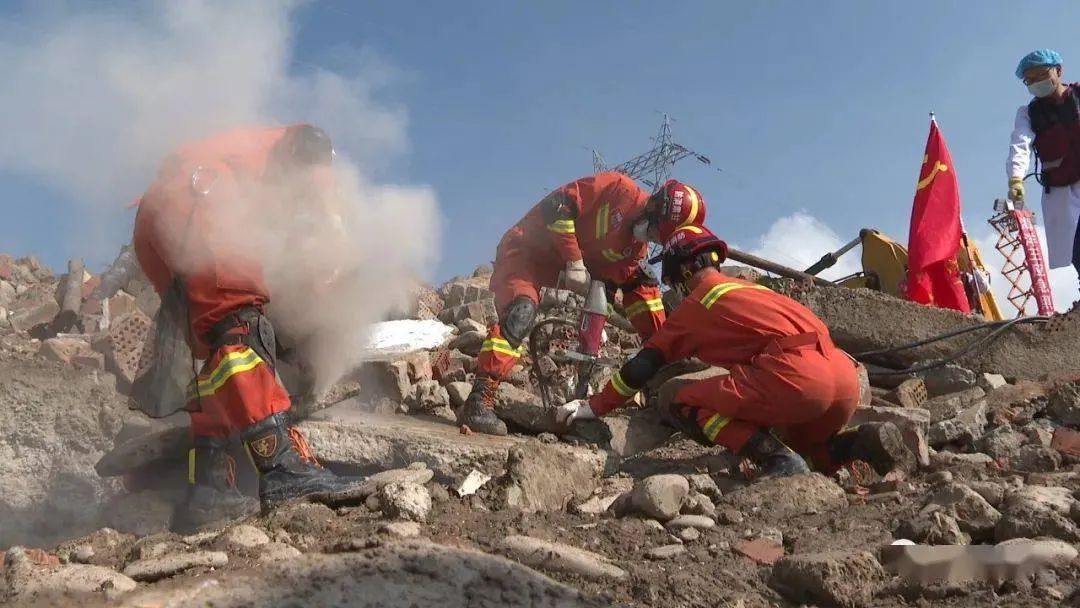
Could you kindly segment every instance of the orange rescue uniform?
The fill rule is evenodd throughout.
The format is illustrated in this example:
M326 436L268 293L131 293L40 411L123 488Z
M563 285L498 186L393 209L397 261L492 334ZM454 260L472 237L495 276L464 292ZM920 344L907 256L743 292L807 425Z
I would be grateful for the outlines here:
M659 350L665 363L694 356L706 362L729 370L729 374L696 382L682 389L674 399L679 404L698 408L695 421L709 441L738 453L755 431L771 427L794 449L809 458L819 470L834 471L837 465L829 461L826 441L846 425L857 407L859 395L856 362L834 344L825 325L804 306L761 285L715 273L706 276L644 347ZM589 402L592 410L598 417L626 403L637 391L622 378L626 366Z
M623 306L628 318L643 338L650 338L664 322L665 314L658 285L641 280L640 263L647 257L647 244L633 239L632 224L642 213L650 196L629 177L617 172L602 172L569 183L554 191L534 207L504 235L498 246L490 286L501 315L516 298L526 297L538 304L540 287L554 287L559 273L569 262L582 260L592 279L604 281L612 294L616 288L623 290ZM521 349L511 346L497 323L491 329L478 360L478 371L500 379L507 375L520 358ZM557 215L551 213L556 207L563 211Z
M187 409L191 412L193 434L197 436L224 437L291 407L288 393L278 381L273 366L248 345L233 343L215 347L209 339L213 327L244 308L262 309L270 299L260 262L244 254L243 243L248 230L257 223L258 204L239 192L263 178L271 153L288 127L240 129L179 147L163 164L156 179L140 200L135 222L134 247L139 264L159 294L165 295L175 278L181 279L189 323L188 339L195 356L206 361L189 390ZM241 325L228 331L230 335L246 333L249 329Z

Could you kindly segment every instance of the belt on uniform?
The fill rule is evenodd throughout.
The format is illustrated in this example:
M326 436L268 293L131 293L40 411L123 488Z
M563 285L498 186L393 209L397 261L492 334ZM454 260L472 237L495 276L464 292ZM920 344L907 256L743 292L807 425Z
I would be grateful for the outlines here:
M778 337L769 342L763 352L776 355L785 352L801 350L813 347L823 353L825 348L820 336L817 332L807 332L803 333Z

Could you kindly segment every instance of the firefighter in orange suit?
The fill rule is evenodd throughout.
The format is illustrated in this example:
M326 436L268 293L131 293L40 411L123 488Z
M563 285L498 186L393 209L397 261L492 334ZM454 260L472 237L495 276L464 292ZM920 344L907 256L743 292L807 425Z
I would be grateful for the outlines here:
M660 330L651 337L641 351L620 368L603 390L587 400L574 401L560 407L558 418L564 422L605 415L631 399L664 364L691 356L729 370L729 374L698 381L680 390L664 414L671 424L702 444L723 446L761 467L763 477L784 476L809 472L804 454L819 471L832 472L852 460L865 460L883 474L897 466L910 467L913 461L894 423L874 424L843 430L857 407L859 395L856 363L832 342L827 327L804 306L763 286L724 275L717 268L726 259L727 245L703 227L688 227L676 230L664 247L662 280L688 295Z
M318 464L301 433L289 421L290 398L275 374L277 347L273 328L263 312L271 297L265 283L263 263L245 250L244 243L258 238L258 227L300 214L302 205L318 199L331 178L333 150L328 136L318 127L299 125L236 130L179 147L164 162L156 179L141 198L135 222L134 247L139 264L163 300L162 307L183 323L192 354L206 362L189 389L187 408L191 413L193 444L189 457L191 483L185 518L192 527L245 511L244 498L235 488L235 465L227 454L227 444L234 438L243 442L259 474L259 498L264 511L287 499L348 488L348 482Z
M570 182L547 195L504 235L498 246L490 283L500 320L493 325L478 357L475 385L458 415L458 422L477 432L506 435L506 425L494 415L493 406L500 381L505 378L520 358L523 343L535 320L540 287L555 287L560 271L564 278L564 287L584 296L592 279L604 281L611 296L621 289L625 314L643 338L650 338L664 322L665 315L658 285L642 268L649 240L655 240L662 229L670 229L671 222L686 223L704 218L704 202L694 190L694 204L680 204L689 188L671 180L652 197L624 173L603 172ZM679 186L680 205L676 208L664 201Z

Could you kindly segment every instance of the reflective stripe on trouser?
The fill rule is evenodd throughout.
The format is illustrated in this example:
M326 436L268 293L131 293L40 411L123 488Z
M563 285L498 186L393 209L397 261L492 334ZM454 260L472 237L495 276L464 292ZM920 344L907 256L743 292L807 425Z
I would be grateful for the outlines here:
M500 325L496 323L489 328L489 335L483 344L477 359L477 372L500 380L505 379L520 359L524 346L514 348L503 336Z
M192 432L197 436L220 436L220 430L225 429L231 435L276 413L287 411L291 405L288 393L278 380L274 371L247 345L226 345L216 350L206 362L198 376L199 397L194 398L194 382L189 389L189 396L193 397L188 405L192 412Z
M698 408L696 422L711 442L738 452L756 430L772 428L789 446L810 459L818 470L835 470L835 464L828 461L826 445L827 440L846 426L857 407L859 395L857 373L851 361L838 349L830 348L824 355L815 349L783 352L777 355L761 355L755 359L755 365L733 365L729 374L706 379L689 385L681 390L674 399L676 403Z
M624 309L628 319L642 338L648 339L662 326L666 319L665 311L661 293L658 287L652 286L640 286L636 290L623 292Z

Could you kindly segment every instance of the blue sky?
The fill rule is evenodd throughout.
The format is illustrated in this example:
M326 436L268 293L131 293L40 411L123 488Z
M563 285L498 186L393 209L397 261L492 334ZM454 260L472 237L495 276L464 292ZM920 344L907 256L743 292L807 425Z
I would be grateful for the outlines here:
M1049 46L1064 54L1067 78L1080 66L1080 44L1061 24L1080 23L1080 3L1064 1L896 2L821 1L717 2L353 2L326 0L302 5L290 14L294 45L288 68L299 73L321 69L347 70L358 50L384 67L376 98L405 111L408 149L378 170L379 179L429 185L436 193L444 224L441 253L431 278L439 281L491 259L501 234L550 188L590 172L593 146L615 163L645 150L663 112L673 115L676 140L712 158L711 169L685 160L674 173L702 190L709 205L709 227L746 249L761 249L795 266L809 254L792 255L807 239L791 233L791 248L761 240L780 219L804 211L845 241L871 226L905 241L913 192L928 128L928 111L935 111L958 169L965 221L971 234L987 235L992 200L1005 192L1004 161L1015 109L1029 97L1012 73L1019 58L1032 48ZM35 252L54 267L79 251L61 235L80 234L85 228L76 196L32 175L9 168L0 172L0 200L5 201L0 230L0 251ZM98 234L114 251L127 235L129 218L120 210ZM27 4L0 2L0 21L27 19ZM100 265L112 256L100 254L90 262ZM998 254L990 249L983 256L997 264ZM118 192L118 205L134 193Z

